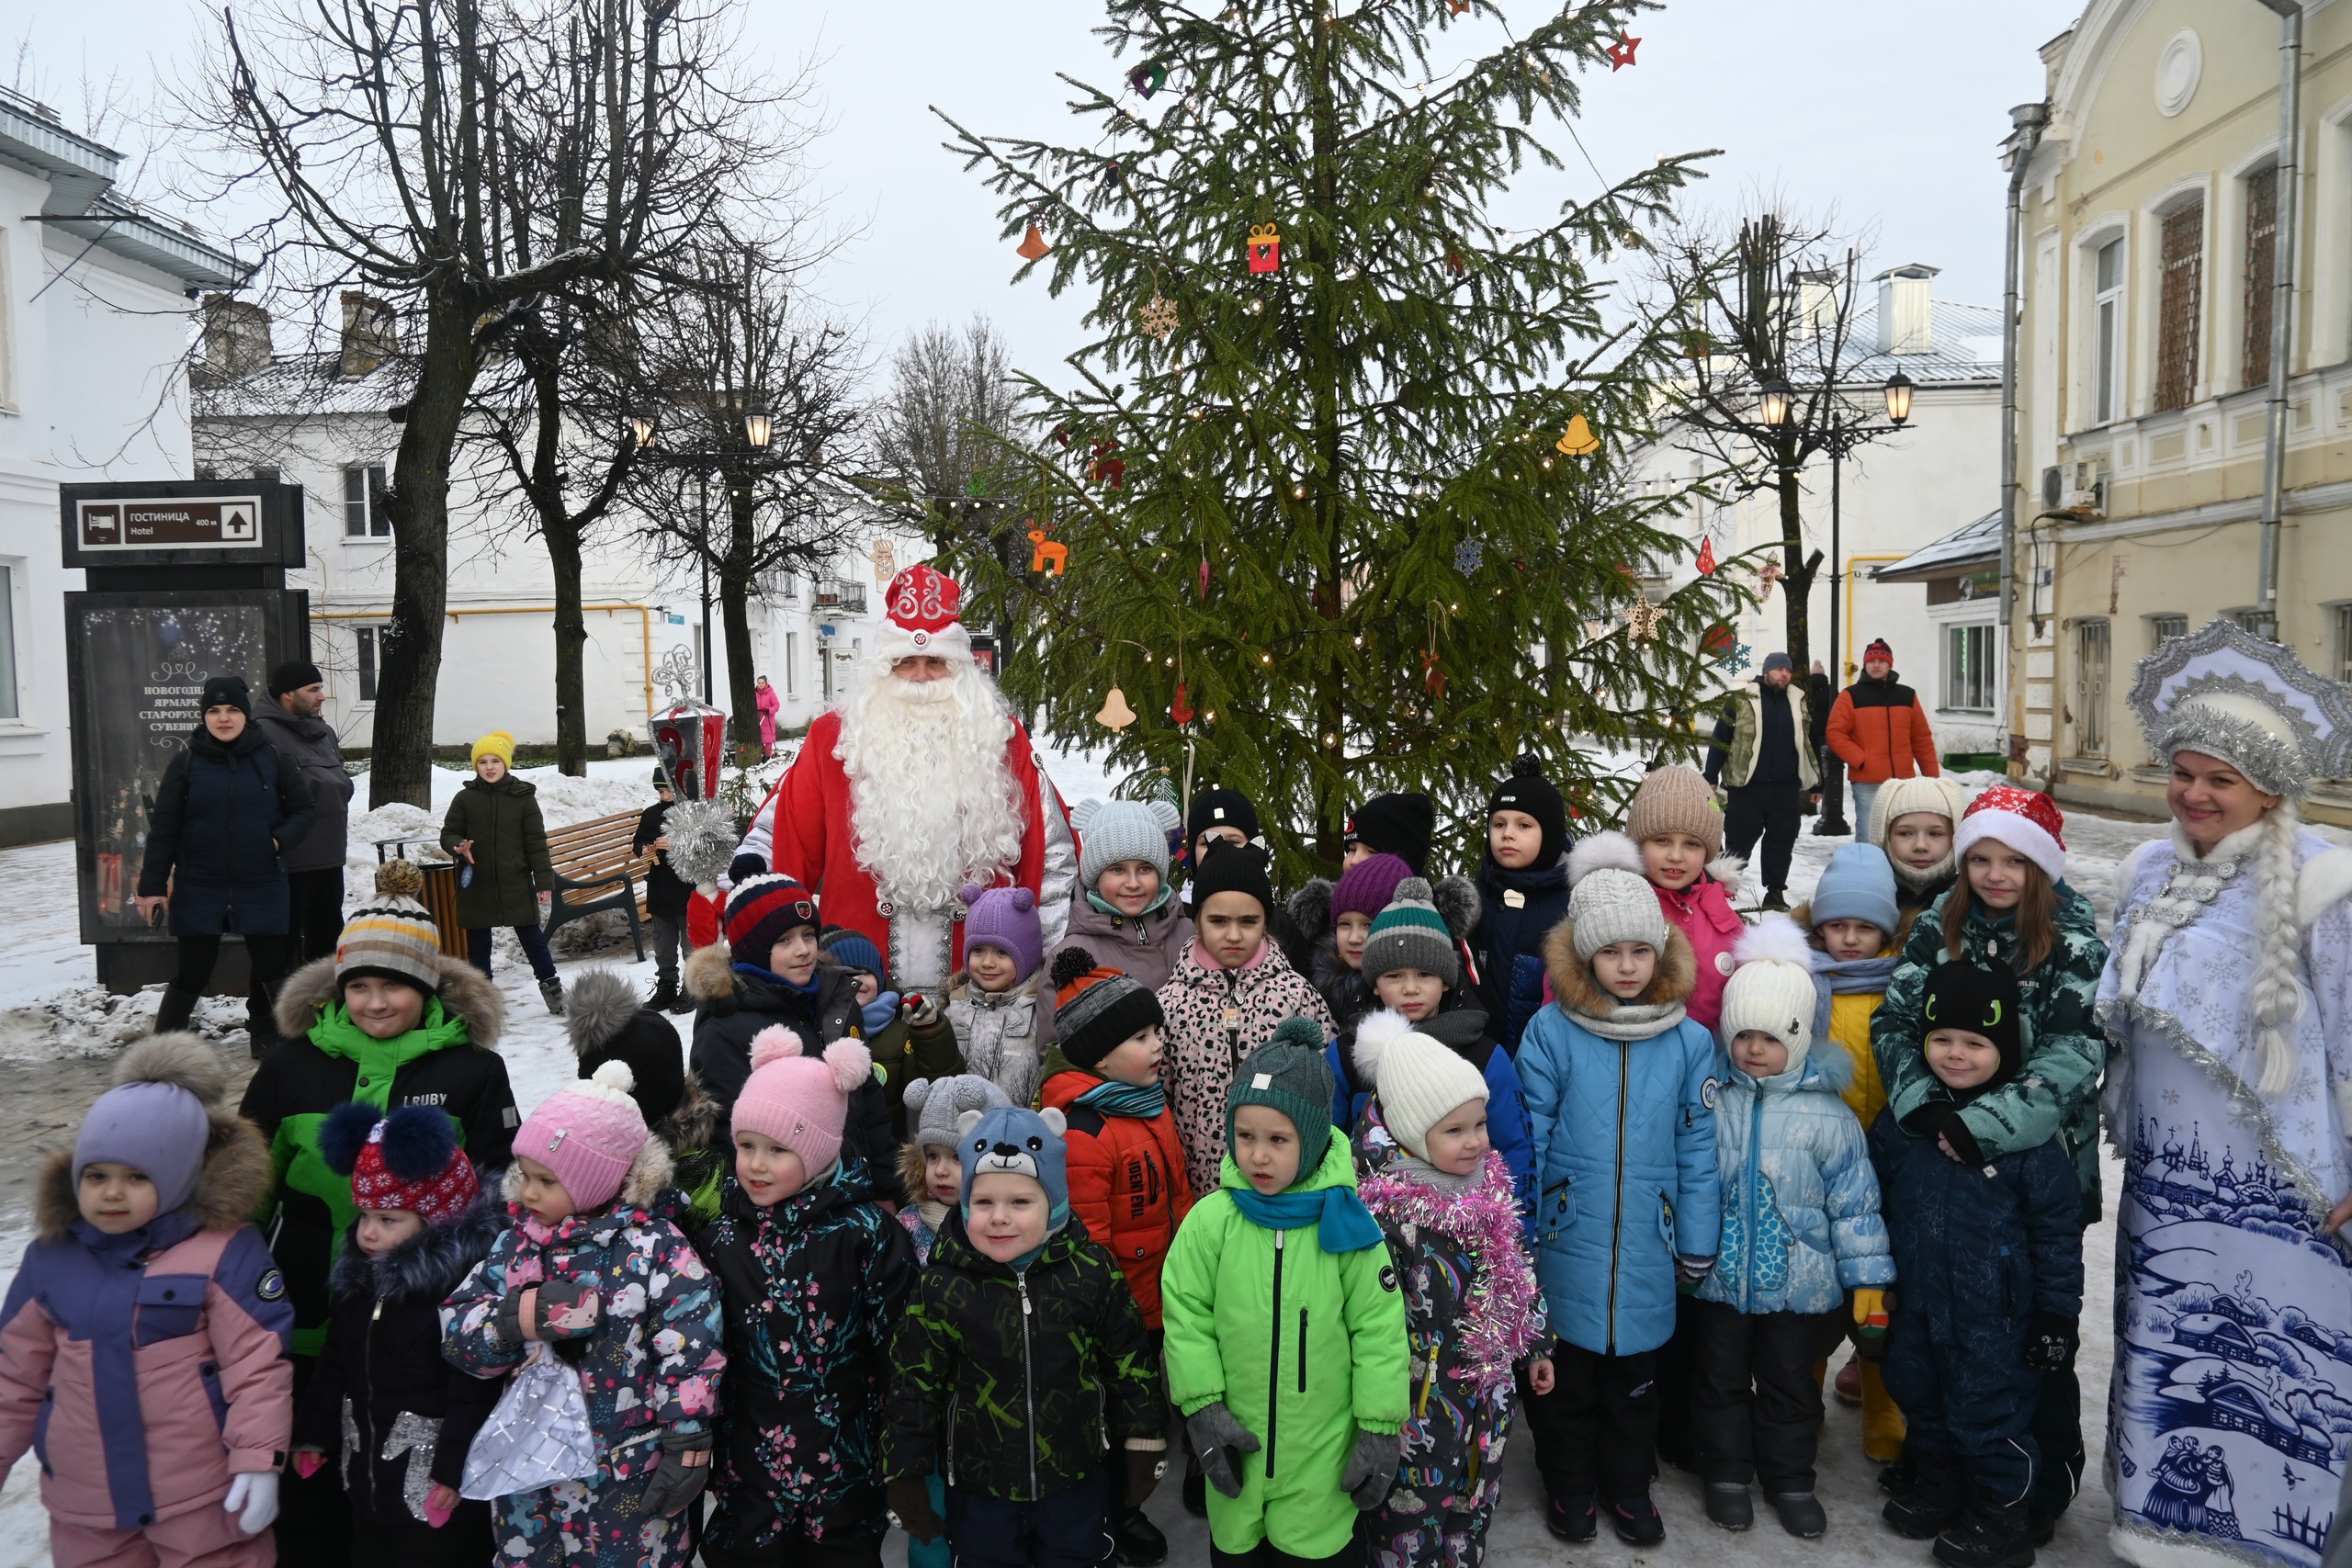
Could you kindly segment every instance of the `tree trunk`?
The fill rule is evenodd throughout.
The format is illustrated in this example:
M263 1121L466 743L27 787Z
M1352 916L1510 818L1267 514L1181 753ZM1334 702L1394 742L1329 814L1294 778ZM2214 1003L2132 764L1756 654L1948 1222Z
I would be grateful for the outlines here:
M1803 536L1800 478L1790 454L1775 454L1781 464L1778 484L1783 555L1785 639L1786 649L1794 667L1794 680L1804 683L1811 669L1810 640L1810 591L1816 574L1816 562L1806 557Z
M470 334L476 310L468 303L438 295L428 297L424 344L386 501L393 529L394 578L391 619L385 629L371 742L369 807L402 803L430 809L434 722L447 597L447 511L451 455L476 367Z
M752 588L752 569L754 549L755 505L751 494L729 484L727 491L729 522L729 547L718 573L724 638L729 670L729 727L739 758L746 747L754 760L762 754L749 612Z
M585 630L582 584L584 528L566 507L561 468L560 438L563 417L559 367L551 359L538 367L533 375L536 412L536 434L530 494L549 559L553 581L554 674L559 771L566 776L585 777L587 759L584 664Z
M1331 289L1311 289L1303 338L1305 368L1311 399L1312 445L1319 471L1307 477L1309 513L1321 547L1312 588L1317 613L1327 623L1340 618L1344 576L1341 498L1352 489L1341 469L1345 460ZM1306 677L1314 688L1309 703L1316 731L1307 737L1316 853L1325 874L1336 874L1342 860L1347 802L1343 756L1349 740L1344 708L1347 677L1337 639L1326 637L1321 657ZM1332 85L1332 39L1328 27L1315 28L1310 57L1309 109L1311 118L1309 248L1329 267L1342 225L1336 162L1341 133Z

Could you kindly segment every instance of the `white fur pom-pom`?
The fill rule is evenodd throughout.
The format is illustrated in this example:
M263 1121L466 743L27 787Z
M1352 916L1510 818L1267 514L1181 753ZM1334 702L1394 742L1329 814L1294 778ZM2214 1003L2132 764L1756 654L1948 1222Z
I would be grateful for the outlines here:
M1628 871L1637 875L1646 875L1646 868L1639 845L1622 831L1604 830L1579 840L1570 851L1567 865L1567 877L1571 887L1594 870L1607 869Z
M591 1076L591 1082L601 1088L616 1091L626 1096L636 1087L634 1072L626 1061L616 1058L599 1065Z
M845 1039L833 1042L825 1048L823 1058L837 1089L844 1095L851 1093L873 1073L873 1060L869 1048L860 1042Z
M797 1034L781 1025L770 1025L759 1032L753 1038L751 1057L752 1068L756 1070L773 1062L802 1055L802 1043Z
M1735 945L1734 959L1740 964L1767 960L1784 962L1810 970L1814 953L1803 929L1788 915L1773 914L1746 930Z
M1387 1044L1413 1032L1412 1024L1395 1010L1384 1009L1362 1018L1357 1026L1352 1056L1359 1071L1376 1085L1379 1077L1379 1065Z

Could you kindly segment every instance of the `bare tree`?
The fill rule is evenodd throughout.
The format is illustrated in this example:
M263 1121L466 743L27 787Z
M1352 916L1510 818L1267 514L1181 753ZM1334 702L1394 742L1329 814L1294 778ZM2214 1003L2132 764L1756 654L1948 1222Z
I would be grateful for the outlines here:
M1890 365L1853 341L1860 305L1856 243L1768 209L1743 221L1730 246L1701 231L1684 231L1658 250L1666 297L1689 301L1684 336L1691 370L1675 388L1678 400L1667 439L1712 461L1721 470L1710 489L1720 494L1771 490L1778 502L1787 652L1800 672L1811 668L1810 596L1823 552L1806 547L1802 508L1804 467L1815 455L1840 456L1889 429L1870 422L1884 412L1883 383Z
M370 801L425 804L447 584L448 506L453 454L483 361L553 299L594 307L668 272L686 243L741 189L759 152L760 96L732 84L723 0L692 11L684 0L261 0L250 12L224 13L219 48L191 116L240 164L226 186L259 186L276 210L248 235L278 282L322 298L334 287L356 282L386 303L385 347L412 360L413 382L385 503L393 528L395 581L378 689ZM506 193L521 190L557 208L541 221L516 223Z
M656 449L641 455L632 498L658 547L670 558L699 563L717 580L729 676L729 704L737 747L759 747L749 607L779 574L808 570L837 548L873 508L847 480L860 467L864 421L855 398L865 369L859 340L802 290L806 256L773 243L736 243L701 251L665 313L644 328L642 367L656 402L641 410L654 421ZM717 488L723 513L714 524L707 507L710 489Z

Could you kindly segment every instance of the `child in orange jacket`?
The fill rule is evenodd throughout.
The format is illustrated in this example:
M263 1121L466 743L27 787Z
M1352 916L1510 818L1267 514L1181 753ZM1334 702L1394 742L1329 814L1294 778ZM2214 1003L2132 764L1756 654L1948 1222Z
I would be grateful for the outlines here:
M1120 971L1097 965L1087 949L1071 947L1057 953L1051 968L1057 1038L1046 1064L1041 1104L1064 1114L1069 1203L1091 1238L1107 1248L1117 1262L1141 1311L1156 1355L1162 1332L1161 1267L1178 1227L1193 1205L1184 1155L1160 1079L1163 1013L1156 995ZM1118 1496L1109 1511L1122 1562L1150 1562L1164 1559L1167 1541L1141 1511L1140 1500Z

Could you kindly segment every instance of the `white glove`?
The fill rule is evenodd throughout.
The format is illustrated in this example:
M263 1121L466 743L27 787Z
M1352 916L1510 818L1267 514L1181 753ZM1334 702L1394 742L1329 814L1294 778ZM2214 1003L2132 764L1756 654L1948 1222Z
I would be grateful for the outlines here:
M223 1501L224 1510L237 1517L238 1528L247 1536L256 1536L269 1528L277 1516L280 1475L273 1472L240 1472L232 1476L231 1486Z

